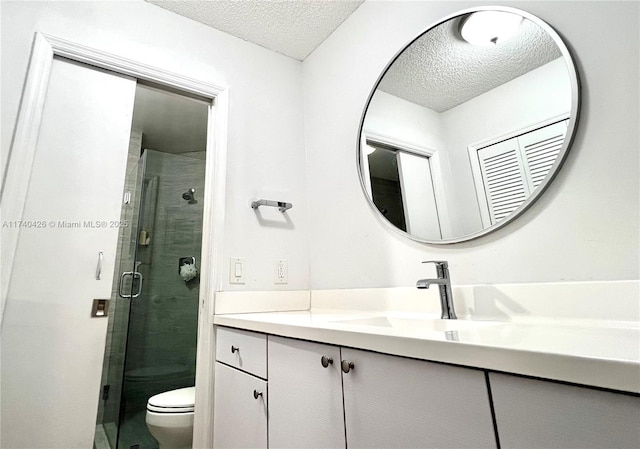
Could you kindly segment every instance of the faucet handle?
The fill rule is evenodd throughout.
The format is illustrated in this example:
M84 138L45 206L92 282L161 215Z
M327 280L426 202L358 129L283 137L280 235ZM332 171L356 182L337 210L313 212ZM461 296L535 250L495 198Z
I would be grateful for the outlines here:
M446 261L424 261L421 263L433 263L437 265L437 266L441 266L445 268L448 268L448 262Z
M435 264L437 276L442 279L449 279L449 275L448 262L446 261L424 261L421 263L431 263Z

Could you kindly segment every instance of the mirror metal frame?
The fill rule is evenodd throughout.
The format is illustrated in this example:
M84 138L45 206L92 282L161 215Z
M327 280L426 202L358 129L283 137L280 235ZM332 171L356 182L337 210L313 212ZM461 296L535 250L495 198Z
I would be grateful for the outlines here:
M575 62L566 44L558 32L543 20L532 14L516 8L500 6L484 6L465 9L451 14L429 26L401 48L386 65L377 79L367 99L359 124L356 149L356 168L363 193L378 219L394 231L412 240L429 244L442 245L459 243L464 242L484 236L504 227L522 215L545 191L556 176L565 160L576 135L581 107L581 87L580 80ZM499 222L474 233L455 238L436 240L424 239L404 231L396 227L379 212L372 198L368 194L362 170L362 148L364 133L364 122L372 99L380 83L390 68L405 50L429 31L449 21L479 11L502 11L517 14L541 27L555 42L567 66L571 90L571 104L570 115L564 142L555 161L548 174L532 194L514 211L510 215Z

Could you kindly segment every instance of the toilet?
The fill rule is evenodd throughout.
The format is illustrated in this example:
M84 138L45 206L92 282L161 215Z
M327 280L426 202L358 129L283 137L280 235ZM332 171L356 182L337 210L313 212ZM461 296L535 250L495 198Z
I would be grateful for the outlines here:
M189 387L169 391L155 395L147 400L146 423L150 433L159 443L159 449L192 449L193 424L195 395L195 387Z

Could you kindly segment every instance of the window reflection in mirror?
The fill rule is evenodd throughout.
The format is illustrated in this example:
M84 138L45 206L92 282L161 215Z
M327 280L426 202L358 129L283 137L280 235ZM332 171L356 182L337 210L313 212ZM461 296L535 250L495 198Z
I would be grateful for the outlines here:
M523 18L512 37L486 46L473 45L461 38L460 27L470 13L465 13L444 21L421 35L404 49L388 67L372 94L363 119L359 153L360 170L364 188L371 201L392 225L419 240L437 243L467 240L496 228L524 210L553 176L565 154L576 123L579 102L577 75L568 51L557 34L547 24L521 11ZM394 206L390 196L376 191L386 170L397 173L393 181L398 187ZM373 156L383 151L392 152L391 157ZM425 183L432 185L427 194ZM367 156L371 148L377 149Z

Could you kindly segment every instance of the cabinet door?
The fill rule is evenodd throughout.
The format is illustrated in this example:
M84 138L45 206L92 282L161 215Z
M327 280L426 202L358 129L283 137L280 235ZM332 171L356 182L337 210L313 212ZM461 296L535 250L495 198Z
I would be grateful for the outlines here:
M490 380L499 437L502 448L563 448L597 449L610 448L620 449L640 448L640 398L585 388L500 374L490 373Z
M215 374L214 405L214 449L242 448L267 449L267 383L263 380L216 361Z
M362 448L497 448L485 375L481 371L343 348L342 357L345 361L353 363L353 368L343 375L344 401L347 445L349 449Z
M269 444L271 449L292 448L344 448L345 444L340 371L340 352L338 347L270 336L268 340L269 409ZM333 362L324 367L322 363L323 356Z

